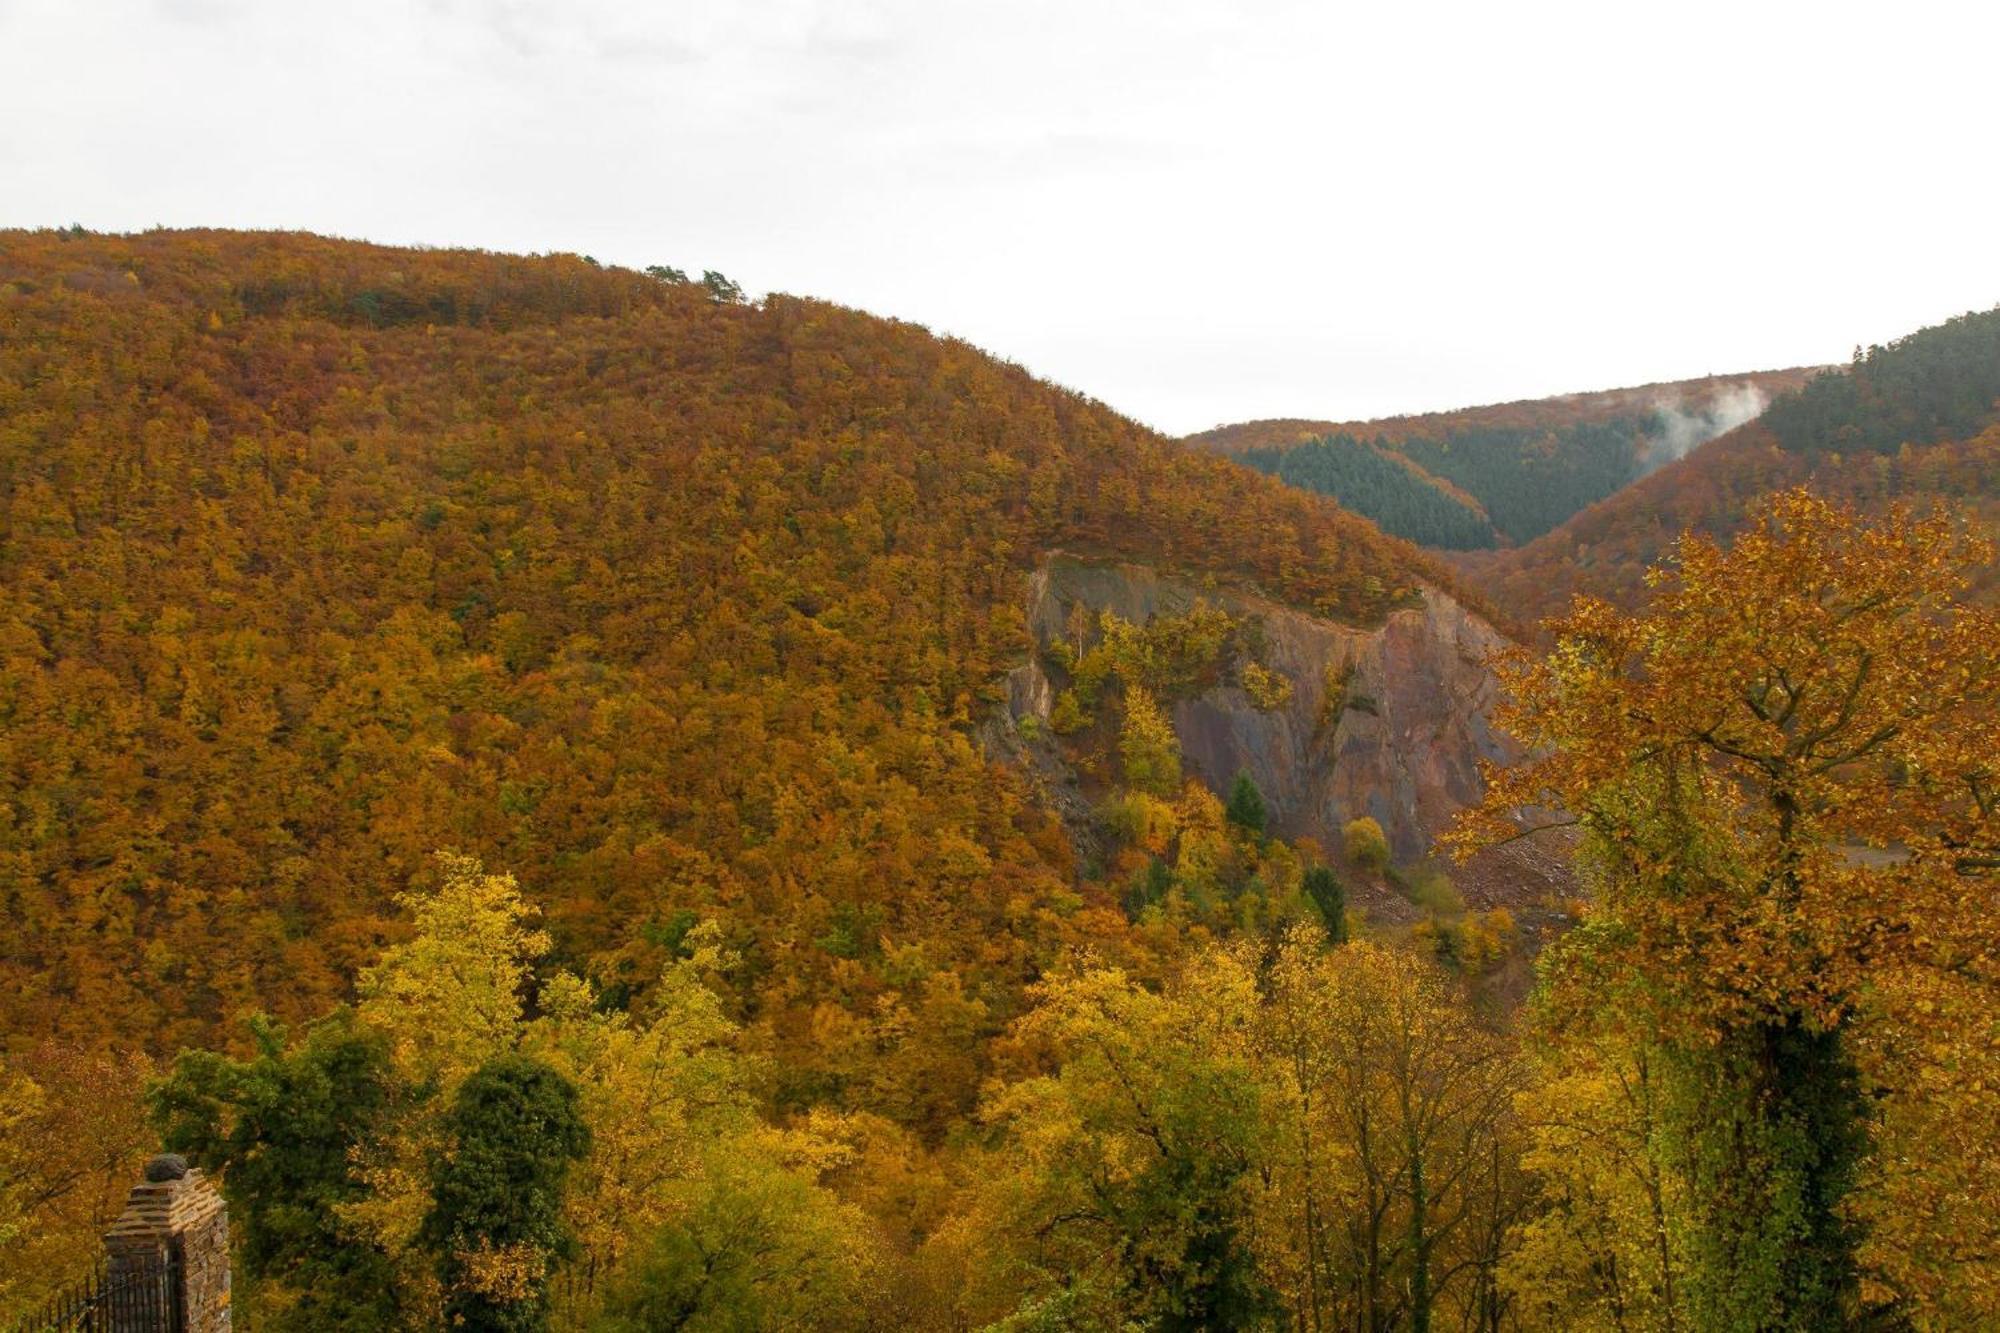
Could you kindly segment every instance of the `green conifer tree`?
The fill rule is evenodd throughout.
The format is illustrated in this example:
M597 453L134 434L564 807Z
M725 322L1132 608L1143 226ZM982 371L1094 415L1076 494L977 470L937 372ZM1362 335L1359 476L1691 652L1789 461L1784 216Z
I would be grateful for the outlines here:
M1302 886L1305 893L1319 914L1330 941L1337 944L1346 942L1347 932L1345 915L1346 905L1345 889L1330 866L1314 866L1305 873Z
M1227 817L1231 823L1261 836L1266 830L1268 811L1263 795L1254 780L1246 770L1238 773L1234 780L1226 808Z

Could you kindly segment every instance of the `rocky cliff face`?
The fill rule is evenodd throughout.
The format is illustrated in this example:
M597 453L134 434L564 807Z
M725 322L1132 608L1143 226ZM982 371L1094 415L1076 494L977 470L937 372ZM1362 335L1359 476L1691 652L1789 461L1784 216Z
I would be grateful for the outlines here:
M1032 581L1028 623L1042 647L1062 637L1074 605L1144 624L1157 614L1181 612L1200 600L1260 623L1267 646L1263 663L1291 680L1292 700L1279 710L1259 711L1239 687L1221 686L1176 702L1173 715L1188 771L1221 792L1244 770L1257 782L1272 812L1272 831L1288 837L1311 836L1337 847L1343 823L1366 814L1381 822L1399 862L1423 857L1457 810L1481 794L1478 760L1505 758L1505 746L1487 721L1496 688L1483 661L1504 642L1499 634L1444 594L1428 590L1422 606L1396 612L1378 629L1344 626L1237 589L1206 585L1137 565L1092 563L1057 554L1044 562ZM1048 718L1055 691L1038 659L1016 669L1009 682L1011 716ZM1049 753L1022 753L1047 747L1014 747L1053 801L1068 814L1086 807Z

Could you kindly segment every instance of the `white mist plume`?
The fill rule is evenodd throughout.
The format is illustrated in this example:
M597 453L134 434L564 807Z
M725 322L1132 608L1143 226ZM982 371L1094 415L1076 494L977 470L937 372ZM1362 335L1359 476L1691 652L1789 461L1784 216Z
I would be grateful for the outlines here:
M1648 436L1646 466L1650 470L1682 457L1696 447L1753 419L1765 411L1769 397L1754 384L1744 383L1719 391L1703 405L1692 409L1684 407L1680 399L1656 400L1657 425Z

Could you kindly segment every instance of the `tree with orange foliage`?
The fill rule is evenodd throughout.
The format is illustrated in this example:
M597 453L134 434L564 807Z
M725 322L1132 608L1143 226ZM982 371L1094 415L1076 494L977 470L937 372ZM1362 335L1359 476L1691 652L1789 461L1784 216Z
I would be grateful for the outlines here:
M145 1119L139 1091L153 1074L152 1062L136 1054L89 1050L73 1043L46 1041L18 1053L0 1052L0 1326L11 1327L72 1276L73 1256L96 1252L102 1235L119 1214L142 1161L157 1147Z
M1896 512L1876 527L1799 489L1768 498L1731 549L1689 534L1677 544L1677 568L1652 572L1653 607L1634 617L1587 599L1551 626L1557 645L1545 659L1517 652L1501 668L1511 698L1501 718L1537 758L1490 774L1487 798L1452 835L1461 852L1555 822L1580 824L1598 901L1583 926L1554 951L1544 974L1555 1025L1600 1026L1609 1011L1629 1039L1661 1050L1675 1085L1654 1151L1691 1185L1693 1262L1686 1298L1689 1319L1702 1328L1832 1328L1899 1296L1924 1318L1913 1275L1870 1254L1870 1286L1862 1288L1864 1180L1879 1178L1869 1150L1878 1123L1865 1087L1893 1087L1901 1070L1856 1062L1930 977L1987 993L2000 978L2000 940L1992 926L2000 834L2000 621L1956 599L1993 550L1947 517ZM1993 1080L1967 1068L1953 1078L1952 1094L1975 1100ZM1992 1050L1974 1020L1955 1049L1973 1061ZM1966 1196L1940 1180L1931 1202L1955 1217Z

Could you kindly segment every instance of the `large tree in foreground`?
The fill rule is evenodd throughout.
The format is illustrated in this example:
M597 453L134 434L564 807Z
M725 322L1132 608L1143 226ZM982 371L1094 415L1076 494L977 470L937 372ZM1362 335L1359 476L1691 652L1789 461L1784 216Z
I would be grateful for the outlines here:
M577 1089L556 1070L532 1057L510 1053L488 1061L463 1081L445 1120L451 1147L432 1165L432 1205L418 1238L435 1257L445 1296L445 1322L448 1327L504 1333L531 1333L548 1328L548 1280L555 1263L572 1255L576 1243L563 1219L564 1187L573 1163L588 1154L591 1131L579 1112Z
M1801 491L1771 497L1730 549L1686 535L1672 568L1652 573L1652 607L1636 617L1585 599L1552 626L1557 644L1545 658L1518 653L1502 668L1511 699L1502 720L1538 758L1491 774L1487 800L1454 835L1465 850L1551 823L1580 824L1597 902L1584 926L1555 952L1546 974L1558 1022L1571 1026L1609 1013L1671 1073L1651 1151L1687 1185L1689 1274L1678 1302L1697 1327L1823 1329L1852 1324L1871 1301L1907 1290L1863 1288L1860 1182L1869 1178L1870 1082L1895 1101L1895 1071L1856 1067L1876 1022L1894 1025L1930 986L1970 987L1990 997L2000 969L2000 933L1994 930L2000 845L2000 624L1957 601L1969 573L1993 555L1950 519L1897 513L1873 528ZM1991 1056L1991 1020L1960 1004L1966 1025L1953 1046L1972 1061ZM1992 1081L1973 1067L1952 1075L1960 1091ZM1968 1224L1992 1222L1943 1186Z

